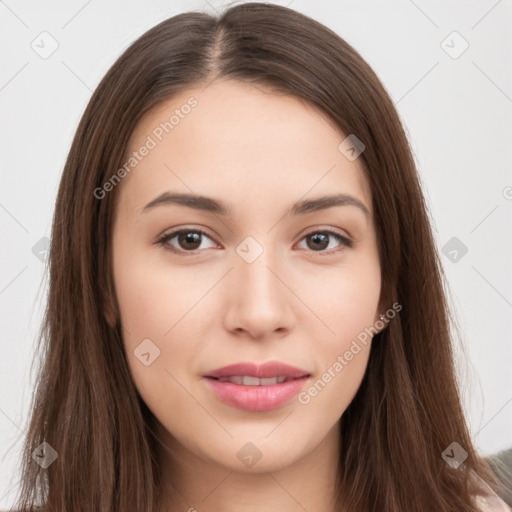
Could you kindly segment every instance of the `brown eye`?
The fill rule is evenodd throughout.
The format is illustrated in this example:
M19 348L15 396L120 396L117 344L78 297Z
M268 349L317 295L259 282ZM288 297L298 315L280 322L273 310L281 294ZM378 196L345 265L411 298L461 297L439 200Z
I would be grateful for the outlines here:
M201 234L194 232L182 232L176 235L178 244L181 248L195 250L200 246L201 242Z
M315 252L330 254L338 250L331 251L326 251L330 244L331 238L333 238L339 242L342 247L352 247L352 241L336 232L328 230L324 231L315 231L308 234L303 237L306 241L307 248Z
M313 250L325 250L329 244L329 235L322 233L312 233L314 234L306 236L306 240L309 240L311 243L307 246Z
M200 230L182 229L166 234L156 242L167 249L177 253L184 253L188 252L192 253L199 250L204 237L211 239L207 234ZM176 239L175 244L170 242Z

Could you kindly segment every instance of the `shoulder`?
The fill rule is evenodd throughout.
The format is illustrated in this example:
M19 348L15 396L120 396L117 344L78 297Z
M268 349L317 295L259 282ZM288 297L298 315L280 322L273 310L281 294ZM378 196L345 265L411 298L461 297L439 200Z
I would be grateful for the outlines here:
M499 482L499 489L495 492L471 469L471 492L474 499L475 505L481 512L511 512L511 507L512 503L510 499L511 495L509 492L512 481L510 477L506 477L502 470L498 471L497 467L506 465L496 463L497 456L483 458L489 465L495 476ZM512 457L507 463L512 462Z
M481 512L511 512L511 510L507 504L500 498L496 494L484 496L480 495L476 495L474 499L476 505Z

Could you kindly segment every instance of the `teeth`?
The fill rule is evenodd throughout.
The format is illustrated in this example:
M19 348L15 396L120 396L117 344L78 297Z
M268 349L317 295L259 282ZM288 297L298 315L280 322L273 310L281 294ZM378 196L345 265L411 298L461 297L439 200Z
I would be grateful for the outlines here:
M236 384L248 386L257 386L261 385L263 386L274 385L278 383L282 383L288 379L284 376L282 376L267 378L259 378L251 376L234 376L228 377L219 378L219 381L224 382L230 382Z
M235 376L231 377L223 377L219 379L220 381L225 382L229 382L237 384L243 384L243 377L241 376Z
M260 380L259 378L250 376L243 376L243 385L256 386L261 385Z
M261 385L275 385L277 382L277 377L272 377L274 378L263 378L259 379Z

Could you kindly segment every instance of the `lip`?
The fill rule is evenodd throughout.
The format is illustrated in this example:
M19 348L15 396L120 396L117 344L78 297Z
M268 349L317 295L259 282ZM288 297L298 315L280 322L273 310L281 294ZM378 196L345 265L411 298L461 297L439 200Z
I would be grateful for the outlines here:
M204 377L219 378L237 376L251 376L261 378L269 378L279 376L284 376L290 379L297 379L309 375L308 371L279 362L269 362L262 365L257 365L250 362L243 362L227 366L211 371L204 375Z
M224 382L206 377L204 380L208 387L219 400L226 404L239 409L243 409L249 411L267 411L279 408L300 392L304 386L309 377L305 376L300 378L272 385L245 386L228 382Z
M236 408L251 411L267 411L279 408L300 392L311 375L307 371L278 362L270 362L259 366L252 363L240 363L217 369L204 375L204 381L210 391L222 402ZM251 386L216 380L223 377L238 376L251 376L261 378L267 378L279 376L286 376L289 380L271 385L263 385Z

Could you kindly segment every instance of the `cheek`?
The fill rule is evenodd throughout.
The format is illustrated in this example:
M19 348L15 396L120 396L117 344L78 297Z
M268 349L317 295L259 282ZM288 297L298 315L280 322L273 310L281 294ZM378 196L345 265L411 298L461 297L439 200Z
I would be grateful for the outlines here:
M135 249L126 255L119 250L114 256L114 278L116 294L120 310L121 322L129 338L147 338L164 339L171 336L174 328L198 300L198 292L195 277L191 272L181 269L162 264L162 261L154 261L151 256Z
M318 324L325 334L315 337L315 351L318 357L318 373L313 387L306 391L304 403L311 402L319 411L328 409L331 403L334 416L343 412L357 391L365 372L370 352L374 324L378 315L378 306L381 290L380 267L377 257L374 255L346 269L338 269L331 274L331 279L323 281L327 284L317 288L315 293L307 295L313 308L324 325Z
M326 424L329 428L337 422L347 409L358 390L364 377L369 355L371 343L365 345L357 343L348 345L348 351L333 353L329 363L324 367L323 372L316 375L311 382L298 396L298 408L303 408L304 414L304 426L314 430ZM350 360L346 357L350 353Z
M119 306L123 341L131 374L139 393L148 406L156 413L162 406L177 402L183 391L178 382L183 382L186 371L194 365L193 357L197 350L196 346L202 338L193 331L200 325L198 315L204 316L204 304L199 302L201 298L210 287L209 280L205 278L204 290L197 287L197 272L163 264L161 259L155 260L145 251L133 248L128 252L124 240L118 239L113 259L115 292Z
M329 328L324 335L315 338L315 355L317 359L317 373L310 384L298 397L299 405L304 406L312 418L319 418L328 424L332 424L340 418L354 397L360 386L366 370L372 342L372 333L370 329L374 324L380 292L380 279L375 274L372 278L362 279L357 276L332 283L328 288L331 300L323 304L318 303L321 318Z
M323 322L325 334L322 338L325 344L325 352L339 351L344 349L350 341L366 329L374 325L378 311L378 307L381 291L381 283L380 266L377 255L372 253L359 257L346 266L334 269L327 275L323 275L317 287L312 287L310 281L308 284L312 291L303 290L312 309Z

